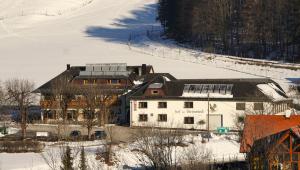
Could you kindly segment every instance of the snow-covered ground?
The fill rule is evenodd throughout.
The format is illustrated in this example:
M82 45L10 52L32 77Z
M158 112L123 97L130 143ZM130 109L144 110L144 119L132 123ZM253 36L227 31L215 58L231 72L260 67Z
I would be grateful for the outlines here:
M0 67L0 79L3 80L13 77L21 77L28 78L36 82L37 86L45 82L65 69L65 65L69 63L72 65L85 65L85 63L118 62L127 62L129 65L145 63L154 65L155 72L169 72L180 78L222 78L259 77L255 75L225 68L219 67L209 60L204 63L187 62L187 60L173 60L174 51L170 54L165 54L165 58L155 55L153 56L130 49L127 44L131 34L139 33L153 27L156 28L160 25L155 21L156 9L156 0L117 0L113 1L107 0L70 0L66 1L52 0L45 0L41 1L35 0L0 0L0 54L1 58ZM157 43L151 43L158 48L165 44L162 42ZM184 53L180 54L187 58L192 54ZM144 47L139 50L144 50Z
M114 170L117 169L121 170L141 167L141 164L144 164L140 157L134 150L136 146L134 143L128 144L122 144L113 146L113 155L114 165L109 167L103 162L96 160L96 152L104 150L105 141L95 141L91 142L72 142L68 144L73 151L74 163L75 167L78 167L79 161L79 153L81 146L85 146L86 158L89 169L98 169L102 170L110 169ZM223 162L239 160L243 160L245 159L244 155L239 153L239 144L234 140L229 138L233 136L219 136L213 135L211 141L203 144L201 136L196 136L188 135L184 137L184 142L186 146L179 146L176 148L177 160L184 157L188 152L191 152L201 154L205 152L209 153L212 162ZM62 145L55 143L45 143L46 146L42 153L18 153L12 154L4 153L0 153L0 169L7 170L13 169L18 170L36 170L41 169L46 170L50 169L45 160L50 160L51 157L55 158L55 166L60 167L60 157L63 149L59 146L65 146L66 144ZM19 163L14 163L17 159Z

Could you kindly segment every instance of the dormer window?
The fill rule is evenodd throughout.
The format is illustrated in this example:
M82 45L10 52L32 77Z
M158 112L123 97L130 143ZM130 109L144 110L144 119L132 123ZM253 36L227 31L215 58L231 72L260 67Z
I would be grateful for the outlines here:
M155 95L160 93L157 91L159 90L151 90L151 94Z

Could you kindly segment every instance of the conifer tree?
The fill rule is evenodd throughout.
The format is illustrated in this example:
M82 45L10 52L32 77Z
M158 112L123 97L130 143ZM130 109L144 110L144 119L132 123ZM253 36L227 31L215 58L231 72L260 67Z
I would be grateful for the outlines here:
M82 145L80 156L80 162L79 169L82 170L87 170L86 160L84 147Z
M62 163L61 170L71 170L75 169L73 167L73 158L71 154L71 148L68 146L66 147L61 159L62 159Z

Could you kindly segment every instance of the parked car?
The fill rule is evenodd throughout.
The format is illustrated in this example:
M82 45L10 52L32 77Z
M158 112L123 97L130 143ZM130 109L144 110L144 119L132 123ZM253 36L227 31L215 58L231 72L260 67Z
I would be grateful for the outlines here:
M106 131L100 130L95 131L92 135L92 138L95 139L105 139L107 135L105 132Z
M79 139L77 138L81 137L81 132L77 130L75 130L70 133L70 137L74 139Z

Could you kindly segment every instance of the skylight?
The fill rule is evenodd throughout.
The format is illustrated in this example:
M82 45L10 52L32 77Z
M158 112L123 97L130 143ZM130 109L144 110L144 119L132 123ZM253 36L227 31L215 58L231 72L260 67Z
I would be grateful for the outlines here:
M182 96L185 97L208 97L208 93L211 98L231 98L233 97L232 92L233 84L185 84Z

